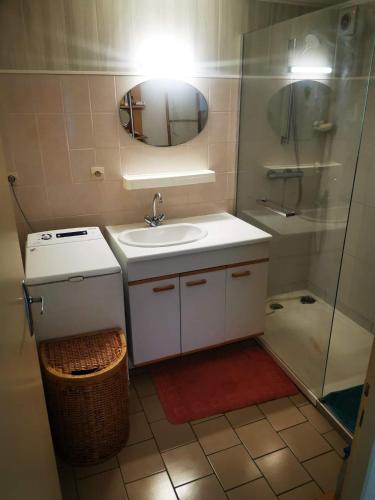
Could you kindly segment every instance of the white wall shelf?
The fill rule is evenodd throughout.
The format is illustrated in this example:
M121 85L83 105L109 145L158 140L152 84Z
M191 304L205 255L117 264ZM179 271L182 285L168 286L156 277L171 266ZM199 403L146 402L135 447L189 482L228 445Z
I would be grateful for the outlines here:
M307 170L324 168L337 167L341 167L342 165L341 163L333 162L328 162L324 163L304 164L297 166L299 165L264 165L264 169L269 170L279 171L282 170Z
M215 172L207 169L208 170L203 170L161 173L126 175L123 176L123 185L126 190L143 189L157 187L166 187L187 185L215 182Z

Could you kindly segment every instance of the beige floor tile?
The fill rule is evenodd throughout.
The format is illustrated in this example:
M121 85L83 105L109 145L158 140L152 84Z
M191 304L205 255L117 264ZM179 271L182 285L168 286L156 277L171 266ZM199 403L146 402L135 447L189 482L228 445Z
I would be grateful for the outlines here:
M307 405L300 408L300 410L306 417L315 428L319 432L323 434L333 429L330 423L313 405Z
M125 488L119 468L113 470L104 472L78 481L78 494L80 500L125 500L127 497Z
M140 412L143 410L142 406L135 389L132 384L130 384L129 389L129 414L132 414Z
M270 487L265 480L262 478L246 484L228 492L228 498L231 500L277 500L277 498Z
M173 488L169 479L167 473L164 472L127 484L126 487L128 494L130 500L174 500L177 498Z
M134 481L156 473L164 471L165 467L161 456L157 448L155 441L151 440L136 444L126 447L119 453L118 458L125 483L126 482Z
M259 421L236 429L236 431L241 440L253 458L257 458L261 456L275 451L285 447L286 445L266 419L264 419Z
M324 434L324 437L337 452L342 458L344 456L343 449L348 446L348 444L344 439L337 431L333 430Z
M342 461L334 450L330 452L307 461L303 464L313 478L324 492L335 491L337 479L342 465Z
M189 424L188 423L175 425L170 423L166 420L161 420L151 424L151 428L157 443L161 451L165 451L196 441L196 438Z
M233 427L237 427L251 423L259 420L264 418L264 415L260 411L256 405L253 405L226 413L226 416L230 422Z
M190 481L203 477L212 473L212 469L199 444L197 443L193 443L188 445L183 446L167 451L162 454L165 463L174 486L179 486Z
M152 438L152 433L144 413L140 412L129 416L129 428L130 426L129 438L127 442L127 446Z
M141 398L155 394L156 394L156 388L154 384L150 375L146 372L138 372L140 373L130 374L130 379L135 387L135 388L140 399Z
M143 411L143 408L139 399L137 397L133 398L129 398L129 414L133 414L138 413Z
M305 483L310 481L310 477L289 449L283 449L258 459L256 463L276 494L278 495L289 490L297 487Z
M227 490L253 480L261 476L259 470L247 452L243 445L239 445L213 454L208 457L210 462L224 489Z
M213 415L212 415L198 419L190 421L191 424L196 424L208 421L209 420L211 420L221 416L223 416L223 414L221 413Z
M309 400L301 393L296 394L298 395L290 396L289 398L293 403L294 405L298 407L303 406L307 404L309 404Z
M74 469L76 478L80 479L99 473L114 469L119 467L116 456L106 461L94 466L75 467Z
M316 500L322 492L315 482L311 482L288 492L279 496L279 500Z
M215 476L213 475L191 482L176 489L179 500L226 500L227 498L219 482Z
M320 495L320 496L315 499L318 500L335 500L335 492L330 492L328 493L324 493Z
M142 405L147 418L150 423L153 422L167 418L166 417L163 408L159 399L157 395L152 395L142 398L141 401Z
M305 418L291 401L287 398L282 398L276 400L267 402L259 405L260 408L276 431L280 431L281 430L295 425L303 422L306 420Z
M230 447L240 443L239 439L225 417L218 417L218 418L197 424L193 426L195 432L206 454L210 454Z
M302 461L307 460L316 456L322 454L331 450L331 448L327 441L323 438L309 422L304 423L284 430L279 433L279 434L299 460Z

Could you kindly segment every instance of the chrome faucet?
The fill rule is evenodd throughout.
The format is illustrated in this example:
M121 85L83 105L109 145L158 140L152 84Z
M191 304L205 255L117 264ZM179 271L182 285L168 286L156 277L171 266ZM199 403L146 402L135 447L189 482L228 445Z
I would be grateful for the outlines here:
M153 215L151 216L145 216L144 221L151 227L156 227L160 225L164 219L165 217L164 213L157 215L156 203L159 202L160 204L164 203L162 198L161 193L157 192L154 196L153 201Z

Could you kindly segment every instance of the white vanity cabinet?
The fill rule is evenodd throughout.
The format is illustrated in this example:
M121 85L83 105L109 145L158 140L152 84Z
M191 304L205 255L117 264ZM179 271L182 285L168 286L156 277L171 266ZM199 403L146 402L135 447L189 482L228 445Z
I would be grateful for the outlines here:
M122 267L127 300L126 306L130 353L135 366L217 346L263 333L264 327L266 300L267 272L271 235L229 214L221 213L183 219L176 221L169 221L159 229L145 228L141 225L107 226L109 242ZM169 231L176 239L182 230L189 230L198 229L203 236L191 242L166 245L164 239ZM159 246L154 243L158 238L162 240ZM132 240L136 235L138 244Z
M216 268L184 273L161 279L149 279L139 282L131 282L128 287L130 314L133 361L135 365L156 361L176 355L216 346L244 338L263 333L264 327L268 258L247 263L226 265Z
M263 332L265 316L265 306L267 287L267 274L268 262L260 262L246 265L228 267L226 270L226 312L225 316L226 328L225 340L238 339Z
M172 278L131 285L128 290L131 313L131 323L133 360L135 364L140 364L181 353L180 342L180 312L179 277Z
M182 353L204 348L210 346L221 344L225 342L225 287L226 275L225 269L195 274L180 277L181 313L181 349Z

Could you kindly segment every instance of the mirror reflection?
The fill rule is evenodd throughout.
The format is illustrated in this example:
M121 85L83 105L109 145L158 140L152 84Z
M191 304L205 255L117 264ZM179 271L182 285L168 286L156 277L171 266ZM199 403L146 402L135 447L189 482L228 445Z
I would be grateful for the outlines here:
M287 144L291 142L311 140L331 130L333 126L329 120L331 93L331 88L324 84L314 80L300 80L292 83L283 87L271 97L268 107L268 119L272 129L281 138L281 142Z
M173 146L182 144L192 139L200 133L206 125L208 116L208 105L204 96L193 86L183 81L162 79L151 79L135 86L124 95L120 103L120 119L124 128L134 139L149 145L160 146Z

